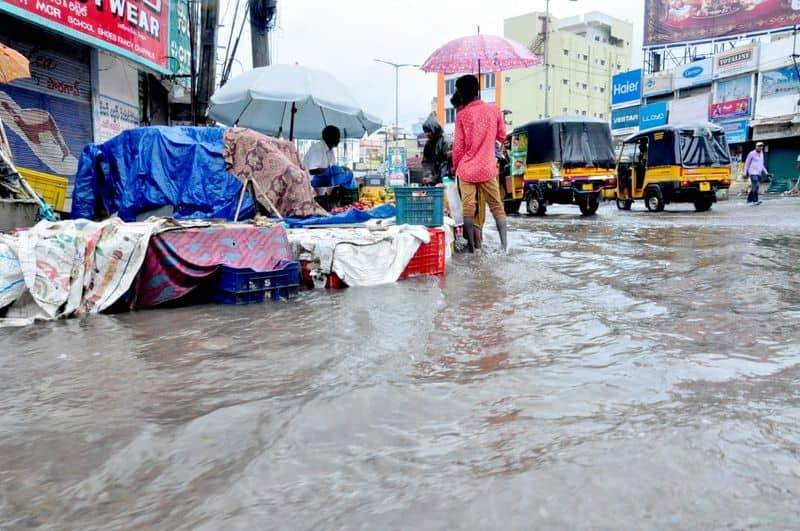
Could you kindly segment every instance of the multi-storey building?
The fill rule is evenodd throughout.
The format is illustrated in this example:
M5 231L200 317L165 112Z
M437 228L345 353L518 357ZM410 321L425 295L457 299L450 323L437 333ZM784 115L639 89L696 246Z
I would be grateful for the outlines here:
M455 91L455 85L456 81L463 73L456 74L438 74L437 93L435 100L437 119L444 129L446 137L452 137L454 129L455 117L455 110L450 102L450 100ZM498 83L501 78L502 72L483 72L480 74L481 92L481 99L486 102L495 104L502 109L502 86Z
M549 88L545 99L546 65L505 72L497 83L503 94L502 109L511 111L506 120L517 125L548 116L577 115L609 120L611 79L615 74L629 70L632 56L632 24L599 12L592 12L568 18L558 19L551 16L547 35L544 13L535 12L504 20L504 35L529 47L549 64ZM545 36L549 52L545 58Z

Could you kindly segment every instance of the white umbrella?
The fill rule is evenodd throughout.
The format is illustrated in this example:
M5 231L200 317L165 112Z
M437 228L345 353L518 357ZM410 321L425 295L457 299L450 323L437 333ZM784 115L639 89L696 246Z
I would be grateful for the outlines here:
M360 138L381 128L381 120L364 112L343 84L326 72L298 65L271 65L254 69L231 79L211 97L208 116L220 123L250 128L269 135L289 134L289 138L318 139L325 125L334 125L340 129L344 138Z

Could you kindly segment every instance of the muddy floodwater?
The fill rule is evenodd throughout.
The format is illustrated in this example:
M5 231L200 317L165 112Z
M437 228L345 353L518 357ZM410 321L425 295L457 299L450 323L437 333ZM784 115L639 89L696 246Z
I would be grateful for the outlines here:
M291 303L235 307L213 305L102 316L0 330L0 529L515 529L798 529L800 514L800 199L775 199L748 209L740 199L721 203L705 214L679 207L660 214L646 213L640 203L629 213L604 204L594 219L581 218L576 207L552 207L545 218L512 218L509 255L456 256L445 280L419 279L373 289L307 292ZM487 229L487 249L497 247L496 233Z

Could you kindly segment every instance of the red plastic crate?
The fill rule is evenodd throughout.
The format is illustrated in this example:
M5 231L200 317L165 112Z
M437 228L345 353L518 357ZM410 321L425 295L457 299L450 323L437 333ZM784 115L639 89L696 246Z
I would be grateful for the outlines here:
M441 276L445 274L445 254L446 236L444 230L440 228L427 228L431 238L429 243L421 245L403 272L400 276L400 280L418 276Z

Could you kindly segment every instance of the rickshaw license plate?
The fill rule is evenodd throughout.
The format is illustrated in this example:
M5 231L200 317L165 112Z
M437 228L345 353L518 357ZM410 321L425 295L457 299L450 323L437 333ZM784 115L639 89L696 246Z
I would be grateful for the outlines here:
M701 182L699 185L699 190L705 192L709 191L711 190L710 183L706 182Z
M589 191L593 190L593 185L590 183L586 184L583 184L582 186L582 190L585 191Z

